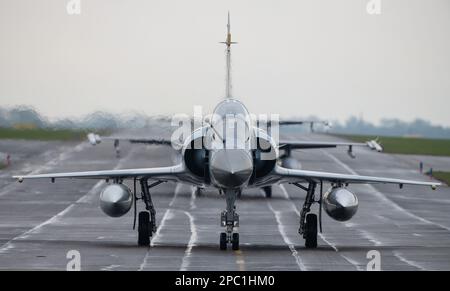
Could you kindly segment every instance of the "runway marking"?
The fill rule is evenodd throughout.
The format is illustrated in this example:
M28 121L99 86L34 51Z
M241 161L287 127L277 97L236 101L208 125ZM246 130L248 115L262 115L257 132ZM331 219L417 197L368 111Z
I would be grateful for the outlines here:
M36 168L28 173L28 175L37 174L44 170L51 168L51 166L54 166L64 160L65 160L70 157L70 155L76 152L79 152L84 149L88 147L89 144L87 142L83 142L73 147L68 148L67 150L63 150L57 157ZM1 197L7 194L12 191L13 188L18 186L20 184L16 183L11 183L11 184L3 188L3 189L0 193L0 197ZM44 155L46 154L45 152Z
M319 232L318 235L320 238L332 248L333 248L335 252L338 252L340 256L352 265L358 270L362 270L358 263L348 258L339 252L339 251L335 244L334 244L327 240L323 234ZM298 217L300 217L300 213L296 206L292 201L292 200L289 195L283 184L279 184L280 188L281 188L285 195L284 195L291 203L291 205Z
M174 195L170 203L169 202L169 207L172 207L173 205L174 204L179 192L179 188L183 186L182 185L181 183L177 183L174 191Z
M300 213L296 206L293 202L284 186L285 185L279 184L279 187L282 189L285 194L286 199L289 200L294 211L297 215L299 217L300 217ZM319 232L318 234L321 239L337 252L338 252L338 248L332 243L327 240L322 233Z
M290 200L290 197L286 189L283 184L278 184L278 185L282 191L285 198L285 199Z
M147 266L147 262L149 257L151 247L155 246L156 242L159 238L161 230L164 226L165 225L165 221L170 219L169 216L169 212L170 214L171 209L167 209L164 214L159 226L154 236L151 241L150 246L148 249L146 254L138 270L139 271L143 271L146 266ZM174 217L172 216L170 216L170 217Z
M379 199L391 205L397 210L405 214L426 224L437 226L450 232L450 228L438 223L436 223L416 215L403 208L393 201L385 196L385 195L376 189L373 185L367 184L365 186L369 187ZM337 158L333 155L327 152L322 150L322 152L333 160L349 172L354 175L359 175L355 171L346 164Z
M358 262L352 259L347 257L347 256L341 254L341 258L342 257L355 267L357 270L358 271L364 271L367 269L364 269L364 268L360 266Z
M191 211L192 209L196 209L195 201L196 199L196 187L192 186L191 187L191 192L190 207Z
M182 265L181 263L180 271L187 271L190 261L190 259L193 247L195 246L198 239L197 230L195 223L194 217L187 211L182 211L187 217L188 215L189 221L191 234L187 247L185 251L185 254L182 260Z
M165 212L161 220L156 232L151 241L150 246L148 249L146 254L138 270L138 271L142 271L147 266L147 262L149 257L151 247L155 246L160 238L161 234L161 230L164 228L166 221L171 219L174 216L170 214L172 210L169 208L174 204L177 197L180 189L183 185L181 183L177 183L175 187L174 194L174 195Z
M291 241L287 235L285 231L284 226L281 221L281 212L276 210L272 207L271 203L268 199L267 202L268 207L274 215L277 222L278 228L278 230L283 239L285 243L291 251L292 255L295 259L297 265L301 271L302 271L306 270L306 266L303 263L296 249L294 244ZM264 194L265 193L261 190L262 194Z
M58 222L61 218L72 210L76 204L84 200L84 198L91 195L96 194L98 189L105 183L104 180L101 180L96 183L88 192L73 203L72 203L63 210L45 221L41 223L29 230L13 238L4 244L0 249L0 253L2 253L13 248L14 248L12 242L28 238L32 234L38 232L45 226L51 224ZM127 158L119 161L114 169L121 167L124 161L128 159L134 151L132 150L127 154Z
M385 202L391 205L397 210L405 214L426 224L440 227L450 232L450 229L445 226L428 220L424 218L418 216L414 214L403 208L393 201L385 196L384 194L379 191L372 185L365 185L373 190L374 194L380 199ZM333 160L340 165L349 172L354 175L358 175L356 171L355 171L346 164L331 154L322 150L322 152ZM426 269L417 264L401 256L398 252L394 252L394 256L398 258L401 261L407 264L420 269L425 270ZM357 230L363 234L365 238L369 240L377 246L382 245L381 242L373 238L374 237L364 230Z
M245 271L245 256L244 258L242 250L238 250L234 251L234 255L235 254L237 258L236 257L236 262L239 268L239 271Z
M410 260L407 259L402 256L399 252L395 251L393 253L395 257L396 257L401 261L411 266L423 271L427 271L427 269L423 267L419 264Z
M121 265L112 265L108 266L100 269L103 271L110 271L117 268L121 267Z
M357 229L356 231L360 233L364 238L371 242L376 246L380 246L383 245L380 241L373 237L373 235L367 231L362 229Z

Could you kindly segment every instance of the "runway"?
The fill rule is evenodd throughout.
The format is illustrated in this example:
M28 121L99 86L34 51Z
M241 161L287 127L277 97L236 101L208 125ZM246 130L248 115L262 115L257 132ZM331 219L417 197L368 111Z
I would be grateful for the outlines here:
M298 235L299 213L305 194L293 185L274 186L272 199L266 199L259 189L246 190L236 204L240 217L240 235L241 247L239 251L219 251L220 213L225 208L225 202L215 189L207 189L198 197L189 185L164 183L153 189L152 194L157 212L158 230L149 248L137 246L137 232L132 230L132 211L122 218L109 218L99 209L98 196L106 182L90 180L58 180L53 184L46 180L26 181L21 184L12 182L7 176L27 172L50 172L164 166L172 164L176 154L170 147L121 144L122 158L116 159L112 144L105 142L94 147L86 143L65 143L51 142L34 146L26 146L29 141L0 141L0 146L8 145L23 158L16 160L12 167L2 171L0 187L0 270L65 270L68 260L65 255L72 249L81 252L81 270L344 270L365 270L368 263L367 253L373 249L381 253L381 270L450 270L450 187L444 186L435 191L425 187L405 186L402 190L393 185L350 185L350 189L357 194L360 204L358 212L351 221L343 223L334 221L324 213L323 233L319 235L318 249L312 250L305 249L303 239ZM304 169L423 180L429 179L403 157L354 148L356 159L351 159L344 148L339 149L295 151L294 156L299 159ZM336 140L335 137L318 134L299 134L285 139Z

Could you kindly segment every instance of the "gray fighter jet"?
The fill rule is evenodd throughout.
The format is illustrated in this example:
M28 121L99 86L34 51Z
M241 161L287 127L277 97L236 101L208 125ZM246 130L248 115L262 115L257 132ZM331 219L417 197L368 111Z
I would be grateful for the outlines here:
M226 208L221 214L221 224L226 230L220 234L219 242L221 250L226 250L230 243L233 250L239 249L239 233L235 230L239 225L239 217L236 211L236 199L245 188L261 188L270 197L272 185L280 183L290 183L305 191L306 195L300 215L299 233L305 240L306 248L317 248L317 234L321 227L322 207L331 218L340 221L349 220L356 213L358 206L357 196L346 187L351 183L385 183L396 184L401 187L405 184L424 186L429 186L434 190L439 183L379 177L354 175L307 170L291 167L292 160L289 155L291 149L323 148L347 146L350 154L353 146L366 146L378 150L382 150L375 140L367 143L300 142L278 141L271 135L271 128L261 128L252 118L244 104L233 97L231 89L231 74L230 69L231 45L236 43L231 40L230 23L228 14L227 35L225 43L227 58L226 87L225 98L216 107L211 118L204 124L191 132L190 136L181 143L180 153L182 157L180 164L167 167L145 168L57 173L13 176L20 182L29 179L49 178L52 182L59 178L104 179L110 183L104 188L100 195L100 207L108 216L117 217L124 215L134 206L134 225L138 216L138 244L148 246L152 236L156 231L155 209L152 200L150 189L164 182L170 181L189 184L201 189L207 187L215 187L226 200ZM115 142L121 139L136 142L163 144L171 145L173 141L157 139L116 138ZM145 204L146 211L136 214L136 202L140 198ZM319 214L310 213L313 202L319 204ZM122 183L126 180L132 180L134 184L133 191ZM100 142L100 136L90 135L89 139L94 144ZM323 195L323 183L329 183L332 187ZM137 194L136 187L139 182L141 191Z

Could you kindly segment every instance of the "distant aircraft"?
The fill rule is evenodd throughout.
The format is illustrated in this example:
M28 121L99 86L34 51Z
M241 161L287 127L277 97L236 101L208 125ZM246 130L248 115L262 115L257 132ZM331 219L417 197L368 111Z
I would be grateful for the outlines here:
M235 205L236 199L245 188L261 188L270 196L272 184L290 183L305 191L306 195L300 215L299 233L305 240L306 248L316 248L318 231L322 224L322 207L331 218L340 221L350 220L358 209L358 197L346 187L354 183L386 183L397 184L401 188L406 184L436 187L439 183L325 172L289 168L284 162L292 149L319 148L327 148L339 146L348 146L350 153L353 146L365 145L377 150L382 150L376 140L366 143L298 142L280 141L278 145L268 131L255 126L245 105L232 96L230 67L231 45L236 43L231 40L230 22L228 14L227 35L226 39L227 61L226 98L215 107L212 117L208 123L192 132L184 141L181 149L182 161L177 165L165 167L58 173L13 176L21 182L27 179L49 178L52 182L60 178L103 179L113 182L104 188L100 195L100 207L109 216L118 217L127 213L134 204L134 225L136 221L136 200L141 199L145 204L146 210L138 214L138 245L148 246L152 235L156 232L155 209L152 200L150 189L164 182L171 181L185 183L201 188L209 186L217 188L226 199L226 208L221 214L221 224L226 230L220 234L219 243L221 250L226 250L230 243L233 250L239 250L239 234L234 227L239 227L239 219ZM153 139L142 139L124 138L131 142L170 144L169 140ZM122 181L131 179L134 183L134 190L130 190ZM319 215L310 212L314 202L319 204ZM331 184L331 188L323 195L323 182ZM94 134L88 139L97 144L101 138ZM141 188L140 198L135 190L138 181ZM320 197L315 196L318 187ZM118 142L119 138L112 138Z

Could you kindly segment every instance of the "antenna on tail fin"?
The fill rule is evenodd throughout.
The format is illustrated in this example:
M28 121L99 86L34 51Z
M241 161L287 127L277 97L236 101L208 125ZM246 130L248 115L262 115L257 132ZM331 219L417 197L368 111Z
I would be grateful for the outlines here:
M226 98L232 98L231 93L231 46L232 44L236 44L238 42L233 42L231 39L230 15L228 11L227 33L226 41L221 43L225 44L227 48L226 63Z

